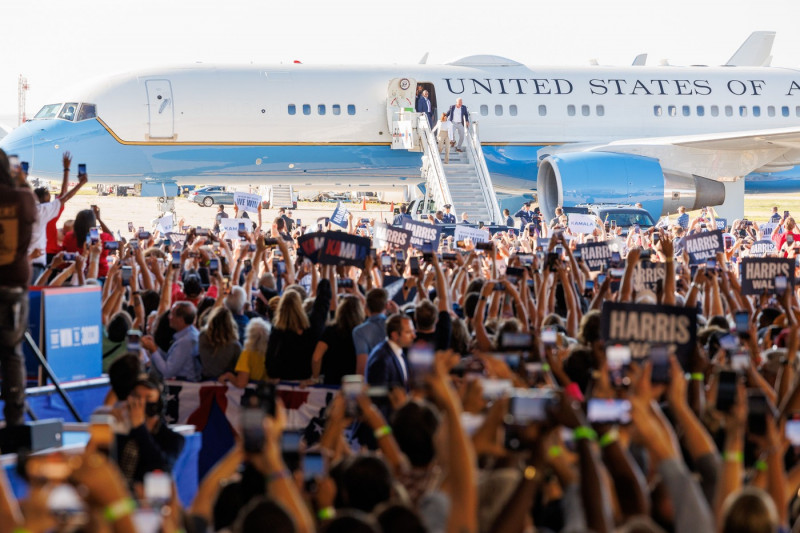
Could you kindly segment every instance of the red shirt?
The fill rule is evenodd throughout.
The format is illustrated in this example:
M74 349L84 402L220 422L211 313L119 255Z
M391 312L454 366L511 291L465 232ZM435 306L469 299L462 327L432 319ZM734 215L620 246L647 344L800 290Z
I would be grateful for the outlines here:
M77 239L74 232L70 230L64 237L63 245L62 247L63 251L74 253L82 253L82 250L78 249ZM103 245L99 261L98 278L106 278L109 269L107 260L108 250L107 251ZM99 233L100 241L104 243L115 240L110 234L103 232Z
M800 234L793 232L789 233L784 233L777 236L777 247L779 251L783 246L785 244L787 235L792 234L795 243L800 243ZM789 253L784 253L783 257L787 257Z
M46 226L46 254L56 254L61 251L61 247L58 244L58 234L57 223L64 209L64 203L62 202L58 215L49 221Z

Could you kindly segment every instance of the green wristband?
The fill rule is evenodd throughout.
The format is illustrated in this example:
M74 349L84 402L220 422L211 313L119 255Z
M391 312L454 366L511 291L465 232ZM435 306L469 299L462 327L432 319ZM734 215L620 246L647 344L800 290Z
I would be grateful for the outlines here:
M385 425L381 427L374 430L374 435L376 439L379 439L392 433L392 429L389 425Z
M332 519L336 517L336 512L334 507L329 507L321 508L317 513L317 517L321 520L328 520Z
M702 382L706 379L705 378L704 374L700 372L690 373L690 379L693 381L697 381Z
M586 426L579 426L574 429L573 433L574 439L576 441L585 439L593 442L597 441L597 434L595 430L590 427Z
M732 462L743 463L744 459L743 456L743 452L725 452L723 456L726 462Z
M103 514L105 519L110 522L114 522L131 514L136 510L136 503L132 498L128 497L119 500L116 502L109 505L104 509Z
M547 363L543 363L541 369L542 367L542 371L547 372L551 370L551 368L549 364Z
M768 467L766 461L760 459L755 462L755 469L760 472L766 472Z
M551 446L548 450L548 456L552 458L555 458L560 456L563 452L563 451L562 447L558 445L553 445L555 446Z
M606 433L599 438L599 444L601 448L605 448L610 445L618 441L619 433L617 429L612 429Z

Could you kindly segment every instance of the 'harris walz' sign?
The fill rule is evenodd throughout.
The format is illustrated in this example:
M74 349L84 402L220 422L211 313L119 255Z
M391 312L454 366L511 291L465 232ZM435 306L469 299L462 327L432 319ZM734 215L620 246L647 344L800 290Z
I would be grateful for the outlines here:
M650 346L657 345L673 346L676 354L685 369L690 356L695 346L697 321L696 310L673 306L642 304L619 303L607 301L602 306L601 329L606 345L621 344L630 346L632 358L648 356Z
M633 274L633 287L635 291L640 292L646 290L657 292L658 288L659 282L663 285L663 283L666 278L666 263L646 261L638 261Z
M684 240L684 246L690 257L690 264L693 265L704 263L710 259L715 259L717 253L724 251L724 241L721 229L712 231L704 232L688 236Z
M794 287L794 274L795 260L790 258L771 258L742 258L740 270L740 281L742 293L746 295L761 294L765 292L776 293L775 281L776 277L783 276L786 280L787 288Z
M319 249L317 259L320 264L341 265L349 265L363 268L366 258L369 253L371 242L370 238L347 234L343 232L334 231L330 231L325 233L325 240L322 247Z
M374 241L376 249L381 249L387 246L404 250L408 249L411 243L411 231L391 226L384 223L376 223L374 227Z
M417 249L421 249L426 242L433 244L434 249L438 247L441 229L435 225L418 222L410 220L404 220L403 225L403 229L411 232L411 237L410 241L412 246Z
M578 244L577 249L581 251L581 256L583 260L588 266L590 271L602 271L608 268L612 253L610 247L604 242L599 242L595 243Z

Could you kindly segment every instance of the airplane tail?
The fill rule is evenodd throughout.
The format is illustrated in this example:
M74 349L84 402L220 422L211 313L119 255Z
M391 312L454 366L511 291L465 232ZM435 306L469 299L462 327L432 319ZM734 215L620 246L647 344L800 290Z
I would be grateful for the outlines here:
M773 31L756 31L751 34L728 61L724 66L748 66L755 67L768 66L772 58L771 51L776 33Z

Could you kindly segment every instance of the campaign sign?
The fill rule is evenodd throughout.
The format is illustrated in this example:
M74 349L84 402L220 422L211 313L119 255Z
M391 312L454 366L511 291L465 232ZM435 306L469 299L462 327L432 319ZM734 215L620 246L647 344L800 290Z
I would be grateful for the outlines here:
M244 223L245 230L249 232L252 231L252 222L250 219L240 218L224 218L220 220L220 231L225 231L229 238L233 235L238 235L240 223Z
M410 242L413 247L417 249L421 249L425 243L432 243L434 248L438 248L441 231L440 227L436 225L428 224L406 219L403 222L403 229L411 232Z
M329 223L337 225L343 228L347 228L348 225L347 220L347 216L348 212L341 202L337 202L336 208L330 218Z
M412 231L390 226L384 223L376 223L374 227L374 241L376 249L382 249L386 247L403 249L404 251L408 249L411 243Z
M688 253L690 257L690 265L702 264L708 261L707 260L716 258L716 254L724 251L724 240L721 230L713 230L715 231L702 232L688 236L683 241L685 249Z
M158 231L163 235L173 231L173 214L168 214L163 217L159 218L155 220L155 224Z
M666 276L666 264L662 262L655 263L648 260L646 261L639 261L634 271L632 280L634 290L638 292L647 290L657 292L660 281L662 286Z
M244 211L254 213L258 213L258 208L261 204L262 199L261 195L241 192L234 192L234 202L238 209Z
M455 226L454 233L454 240L459 241L465 240L466 238L470 238L473 243L482 242L489 242L490 238L490 234L482 229L468 226L464 224L459 224Z
M773 254L777 252L777 247L775 243L771 240L760 240L752 244L750 250L750 256L755 257L763 257L769 254Z
M349 265L363 268L365 260L370 252L371 240L370 238L353 235L337 231L330 231L325 234L325 239L322 247L318 250L317 261L322 264L339 265Z
M586 243L577 245L577 250L581 251L581 256L583 260L587 265L590 271L603 271L608 268L612 253L610 247L604 242L599 242L595 243Z
M776 293L775 278L782 275L786 280L787 290L792 290L794 286L794 273L795 261L791 258L742 258L740 269L740 282L743 295L758 295L764 293Z
M715 220L717 227L716 229L720 230L724 230L728 226L726 218L716 218Z
M759 225L759 230L763 239L771 239L772 234L774 230L779 224L772 222L768 222L763 224Z
M592 215L575 213L571 213L568 215L569 225L569 229L576 234L591 234L596 228L596 218Z
M549 248L550 238L548 237L538 237L536 240L536 247L537 249L548 250Z
M101 287L80 287L69 288L46 289L42 291L44 323L43 332L46 357L58 381L73 381L100 377L102 373L102 350Z
M672 346L682 366L686 369L690 355L695 348L697 320L695 308L690 308L661 305L621 303L607 301L602 305L601 330L607 346L621 344L630 346L632 358L638 358L648 356L651 346L658 345Z
M298 239L298 246L297 251L298 255L308 258L312 263L316 264L318 259L318 252L322 247L324 243L326 234L319 232L315 232L302 235Z

